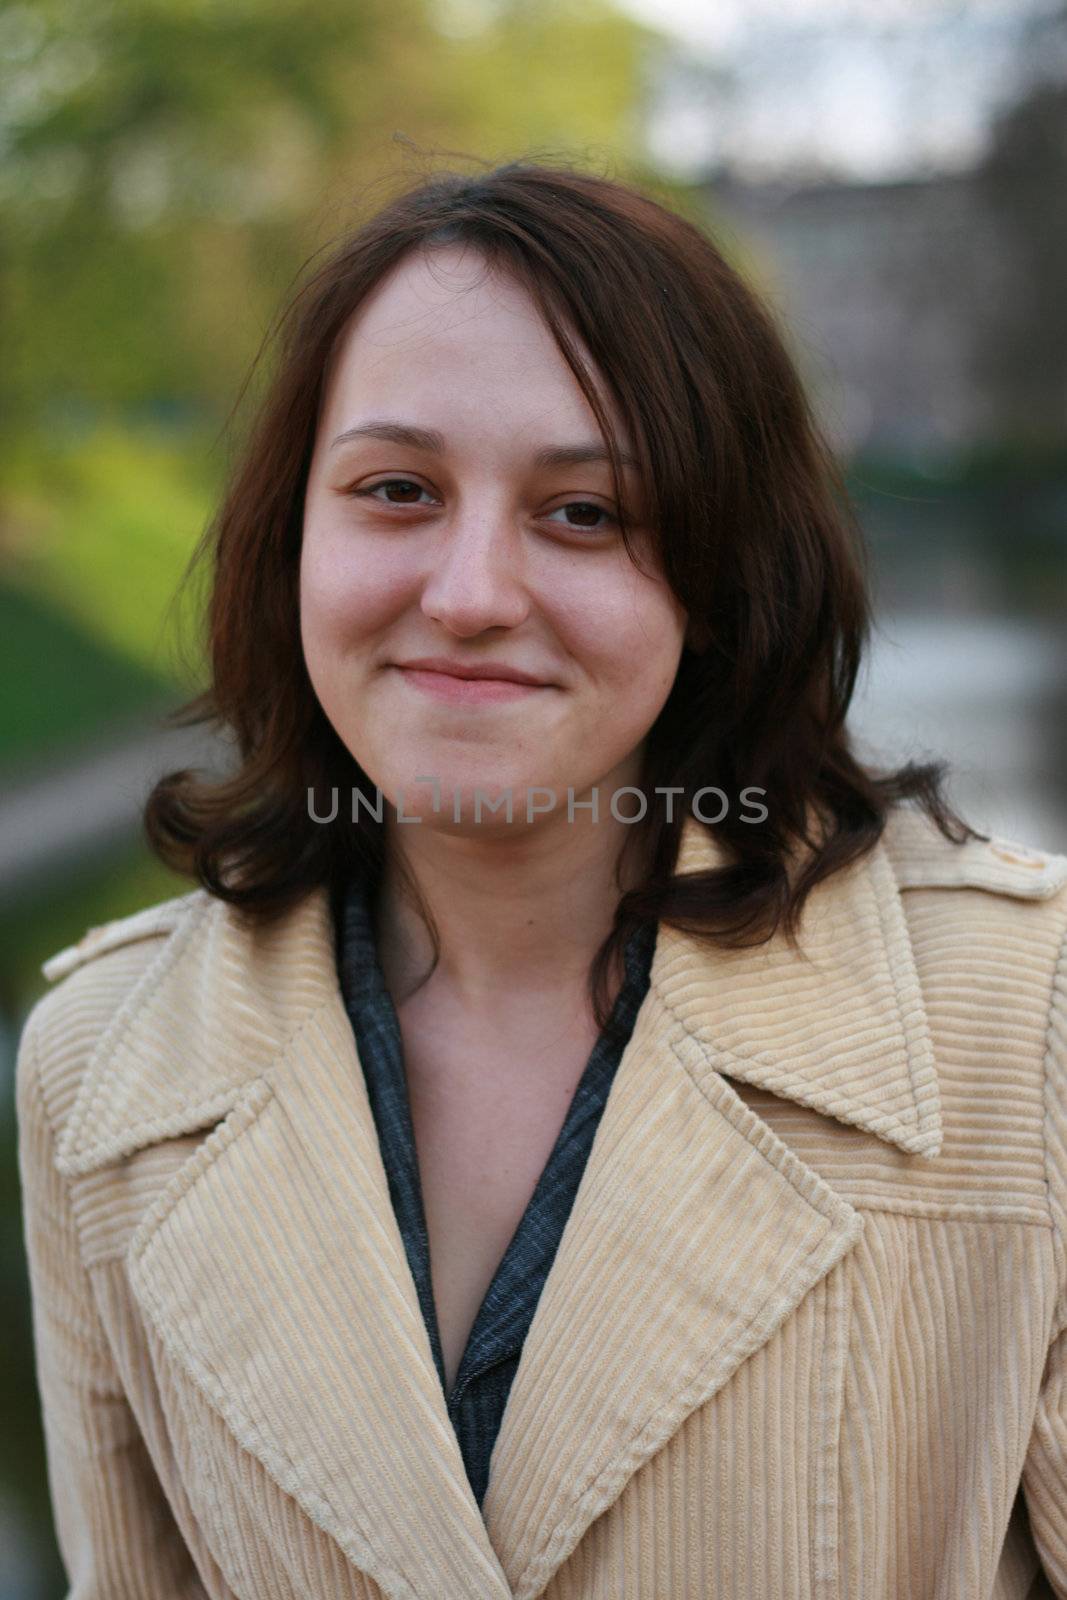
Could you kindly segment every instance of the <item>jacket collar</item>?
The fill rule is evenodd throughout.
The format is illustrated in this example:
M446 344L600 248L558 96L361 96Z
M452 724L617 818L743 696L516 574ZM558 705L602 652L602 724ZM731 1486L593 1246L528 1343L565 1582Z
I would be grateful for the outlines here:
M572 1211L526 1341L496 1445L481 1513L467 1481L399 1233L335 968L332 919L326 893L312 894L269 929L253 928L222 902L196 895L93 1051L56 1157L68 1176L93 1170L158 1139L211 1127L142 1218L130 1242L126 1267L133 1294L163 1347L250 1454L390 1600L436 1600L443 1591L486 1600L533 1600L634 1472L758 1350L861 1237L864 1218L742 1101L731 1078L782 1094L922 1158L941 1149L939 1103L931 1040L892 865L884 846L814 891L799 953L780 938L755 948L713 953L691 936L660 928L648 994L620 1062ZM687 818L679 870L687 872L723 859L708 831ZM737 1249L739 1216L749 1231Z
M667 1006L722 1073L863 1129L907 1153L936 1157L942 1145L940 1097L932 1042L891 852L902 836L896 825L867 857L817 886L807 902L799 947L792 947L781 932L763 946L710 954L673 930L661 930L652 978ZM718 843L689 825L683 832L678 872L698 871L724 859Z
M864 1129L908 1153L937 1156L943 1138L933 1049L894 867L899 826L864 859L817 888L807 903L800 948L791 947L781 932L765 945L731 951L709 948L693 936L660 927L649 988L724 1074ZM201 892L185 897L180 921L96 1044L58 1147L56 1164L68 1175L92 1169L154 1141L218 1122L240 1088L265 1071L305 1021L339 994L333 922L326 891L318 889L270 929L259 929L227 904ZM709 870L727 859L718 840L689 816L683 826L677 872Z

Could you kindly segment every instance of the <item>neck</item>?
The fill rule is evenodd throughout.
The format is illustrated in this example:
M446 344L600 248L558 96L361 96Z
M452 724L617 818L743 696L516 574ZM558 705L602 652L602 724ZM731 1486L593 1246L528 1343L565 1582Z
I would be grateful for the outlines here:
M522 830L481 830L478 837L425 826L391 826L376 911L379 958L390 991L401 999L420 985L433 961L433 944L399 870L400 862L417 886L437 925L441 954L430 981L471 1012L489 1014L516 995L555 997L583 986L594 954L609 933L620 894L638 882L640 849L633 845L627 852L621 886L615 882L615 869L632 828L612 818L582 825L568 823L565 815Z

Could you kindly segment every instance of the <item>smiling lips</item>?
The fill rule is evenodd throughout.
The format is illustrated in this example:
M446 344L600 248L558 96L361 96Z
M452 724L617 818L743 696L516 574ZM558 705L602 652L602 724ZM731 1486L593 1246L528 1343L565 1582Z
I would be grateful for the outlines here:
M396 664L404 680L421 691L441 700L463 704L514 700L523 698L551 685L529 673L502 663L464 663L436 657L426 657Z
M403 669L420 669L465 679L507 681L534 686L546 686L546 680L524 670L501 662L465 662L437 656L418 658L396 664Z

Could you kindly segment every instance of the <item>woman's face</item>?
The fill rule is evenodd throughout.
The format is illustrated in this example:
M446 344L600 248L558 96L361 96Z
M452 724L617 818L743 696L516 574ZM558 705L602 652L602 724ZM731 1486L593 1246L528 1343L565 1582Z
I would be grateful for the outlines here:
M377 288L349 325L325 398L306 493L300 577L302 641L310 679L324 711L348 750L392 805L451 830L473 824L475 789L489 802L512 796L514 829L547 815L548 789L565 817L569 787L578 801L597 786L600 817L607 820L613 790L638 781L643 742L672 687L686 633L686 614L654 564L647 530L637 540L644 572L633 566L619 537L609 468L594 415L527 291L511 278L488 274L484 259L467 247L451 246L406 258ZM421 659L527 673L534 684L473 683L407 665ZM640 488L633 468L626 469L629 510L637 517ZM504 806L481 812L481 828L507 827ZM622 796L619 815L633 815L637 798Z

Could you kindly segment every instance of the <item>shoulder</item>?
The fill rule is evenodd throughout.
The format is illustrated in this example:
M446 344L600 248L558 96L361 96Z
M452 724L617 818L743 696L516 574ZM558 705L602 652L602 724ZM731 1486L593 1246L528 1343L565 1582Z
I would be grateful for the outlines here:
M1038 1107L1043 1129L1045 1178L1055 1243L1059 1289L1055 1328L1067 1328L1067 854L998 835L954 845L924 813L909 807L891 812L881 841L894 874L919 978L939 1034L954 1057L954 1095L964 1080L963 1061L987 1060L987 1104L1012 1107L1013 1150L1032 1107ZM981 1043L968 1042L962 1020L970 1010L979 1020Z
M908 805L891 811L882 836L883 863L887 858L895 887L883 890L898 899L918 974L925 987L936 988L946 997L981 999L989 1028L1034 1030L1037 1037L1054 1021L1049 1009L1063 1003L1057 991L1056 973L1062 970L1067 939L1067 855L1000 835L953 843L926 814Z
M995 834L986 839L969 838L960 845L947 838L927 814L910 805L891 810L881 839L900 889L976 889L1017 900L1045 902L1056 900L1067 909L1067 855Z
M919 980L937 1026L958 1058L964 1034L960 1020L970 1011L979 1019L981 1050L990 1064L989 1093L1003 1097L1025 1083L1028 1104L1043 1104L1047 1181L1059 1241L1067 1241L1067 855L1000 835L953 844L925 814L906 807L891 813L881 840L895 877ZM1058 1321L1067 1323L1067 1243L1059 1243L1064 1300Z
M891 812L883 836L882 873L888 858L893 887L883 878L883 895L892 898L892 920L902 919L909 964L913 964L928 1013L950 1051L958 1049L969 1026L969 1049L982 1054L1003 1083L1009 1061L1028 1078L1031 1071L1059 1076L1065 1069L1050 1045L1067 1027L1067 855L1000 835L957 843L945 837L926 814L909 807Z
M44 964L54 983L32 1010L24 1028L17 1066L18 1107L31 1117L47 1117L56 1141L54 1165L67 1176L88 1173L151 1142L201 1128L233 1106L236 1096L266 1069L289 1038L321 1008L340 1002L328 891L320 886L295 900L280 917L247 917L243 908L200 889L97 928Z
M147 976L156 971L168 948L204 916L213 899L205 890L197 889L90 928L77 941L56 952L42 963L41 970L51 987L33 1004L22 1026L16 1068L16 1087L20 1108L25 1106L32 1090L43 1103L55 1132L59 1130L75 1097L88 1054L103 1034L131 1008Z
M197 889L186 894L161 901L117 919L89 927L77 941L56 952L42 963L41 972L51 983L61 979L69 973L117 948L166 937L196 905L210 898L203 889Z

